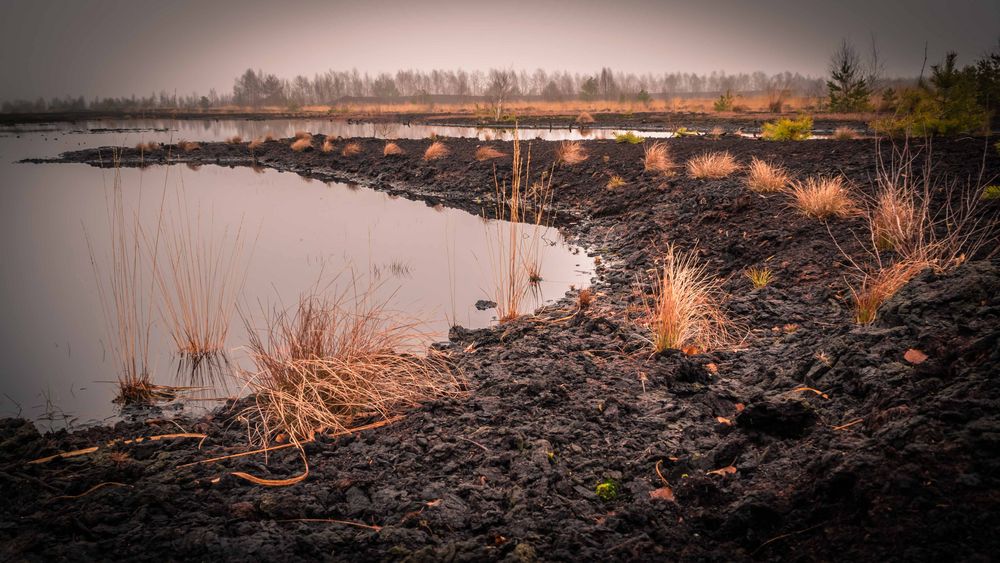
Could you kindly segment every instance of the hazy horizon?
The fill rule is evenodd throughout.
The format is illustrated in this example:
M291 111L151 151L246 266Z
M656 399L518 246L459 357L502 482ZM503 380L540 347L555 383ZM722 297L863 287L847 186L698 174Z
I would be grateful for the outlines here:
M111 96L146 95L164 90L181 94L231 91L234 79L249 67L287 77L354 68L372 74L402 70L515 68L592 73L603 67L629 72L791 72L814 76L825 76L830 54L845 37L866 53L874 35L887 76L917 76L928 43L928 65L940 61L947 51L958 51L960 63L969 63L997 45L1000 27L1000 2L966 0L955 2L880 2L873 5L857 0L812 3L772 0L746 3L730 0L690 3L631 0L616 3L581 1L479 3L442 0L414 3L386 0L347 3L310 0L278 3L228 0L201 4L190 0L168 2L105 0L62 2L15 0L8 2L0 29L0 68L7 79L0 86L0 99L75 96Z

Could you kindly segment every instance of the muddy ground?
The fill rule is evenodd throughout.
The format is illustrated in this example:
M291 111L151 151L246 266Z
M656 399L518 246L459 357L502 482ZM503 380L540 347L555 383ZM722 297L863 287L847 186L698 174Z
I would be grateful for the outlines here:
M186 431L208 433L206 441L179 439L105 446L109 440L178 432L175 425L154 420L42 436L25 420L0 421L0 555L13 559L247 560L252 559L436 560L992 560L1000 548L1000 260L972 260L948 275L922 274L887 303L872 326L855 326L845 279L851 272L841 251L858 258L863 222L856 218L823 223L790 212L786 195L748 192L741 173L719 181L643 173L641 146L588 141L588 161L554 169L556 225L601 258L594 305L578 312L574 295L534 315L484 331L453 330L445 347L469 380L469 396L430 403L389 426L307 444L310 475L300 484L276 488L253 485L232 476L233 470L278 479L302 473L301 457L288 451L185 467L181 465L246 449L246 436L227 409L181 424ZM492 207L494 163L503 179L510 157L478 163L472 154L483 143L510 154L510 143L447 139L448 158L423 162L427 140L399 141L405 156L382 157L383 141L355 139L364 148L360 155L293 153L285 140L266 143L251 155L246 145L206 144L197 152L170 154L170 162L271 167L323 180L358 182L390 193L487 214ZM653 354L635 317L637 281L670 242L697 251L711 270L726 279L727 309L747 327L746 342L736 349L695 355ZM874 166L875 141L764 142L746 139L681 138L667 141L677 162L707 150L730 150L744 165L753 155L783 163L800 175L843 173L864 191ZM938 172L962 181L978 175L985 148L982 138L934 142ZM776 273L772 285L755 291L741 271L767 261ZM531 142L534 170L550 166L556 143ZM123 153L123 166L169 161L167 149L141 156L129 149ZM29 466L27 460L101 444L96 453ZM602 500L594 490L605 479L618 483L618 495ZM984 158L987 177L1000 174L1000 157L989 151ZM63 160L97 163L97 150L68 154ZM628 182L613 191L604 187L612 173ZM995 222L996 201L983 210Z

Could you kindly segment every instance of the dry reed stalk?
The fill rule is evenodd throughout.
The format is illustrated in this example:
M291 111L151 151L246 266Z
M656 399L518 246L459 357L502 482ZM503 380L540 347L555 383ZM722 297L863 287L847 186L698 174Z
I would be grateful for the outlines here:
M254 405L243 412L247 420L253 420L251 441L267 445L280 433L296 444L308 441L319 430L342 432L354 427L356 418L374 416L383 420L391 419L402 410L433 398L458 395L463 387L443 356L432 351L425 356L413 352L425 337L414 323L406 322L386 308L386 304L372 302L371 290L350 300L346 291L331 298L321 296L314 290L301 297L294 313L276 312L268 319L264 338L248 326L251 339L249 349L257 370L242 375L254 395Z
M699 264L694 253L684 254L669 245L661 266L652 281L653 293L652 303L644 299L645 309L645 323L650 333L654 351L658 353L671 349L701 352L730 344L732 340L731 329L733 325L721 308L722 292L720 282L708 274L704 265Z
M851 197L842 177L818 176L808 177L805 181L797 181L792 183L789 193L793 199L792 205L805 215L822 220L847 217L853 214L857 211L856 205Z
M429 145L424 154L424 160L428 161L442 158L448 155L450 152L446 145L441 141L435 140Z
M671 158L666 144L660 141L658 141L644 147L644 170L650 172L655 172L665 174L671 173L675 167L675 165Z
M480 162L495 159L505 156L505 154L490 146L482 146L477 149L475 153L475 159Z
M405 151L394 142L386 142L383 152L383 156L396 156L405 154Z
M689 160L686 165L689 176L702 179L719 179L727 177L736 171L739 167L733 155L727 151L722 152L710 152L699 155Z
M790 181L790 176L786 169L780 166L771 164L754 156L748 168L748 172L746 181L749 188L754 191L760 193L765 193L776 192L784 190Z
M556 162L561 164L574 165L586 160L588 156L582 144L577 141L564 141L556 148Z

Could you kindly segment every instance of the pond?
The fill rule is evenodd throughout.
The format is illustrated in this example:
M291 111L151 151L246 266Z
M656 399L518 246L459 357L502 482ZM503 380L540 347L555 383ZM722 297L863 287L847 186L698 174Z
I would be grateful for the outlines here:
M443 341L452 322L474 329L493 324L496 310L476 308L476 301L491 299L494 283L490 246L496 242L496 222L457 210L430 206L357 186L324 183L277 171L206 166L195 169L177 165L120 170L121 190L127 217L136 216L147 233L179 217L194 218L198 238L224 245L242 224L246 245L240 261L247 273L225 345L236 367L251 368L245 350L249 337L241 317L259 327L262 311L295 305L300 294L319 283L376 285L376 298L422 323L421 328ZM47 156L73 148L137 142L120 133L79 134L50 130L0 136L0 310L5 315L0 334L0 416L18 415L37 420L43 429L113 420L119 415L114 404L116 370L98 290L97 269L106 280L110 244L107 195L114 189L114 171L77 164L17 164L12 161L31 156ZM594 264L581 249L568 245L555 229L545 229L540 247L542 280L523 305L525 311L562 297L571 285L588 286ZM165 385L192 385L190 373L180 370L161 306L156 306L150 339L150 363L154 382ZM210 383L196 398L227 397L242 392L231 384ZM189 400L175 406L181 413L212 402Z

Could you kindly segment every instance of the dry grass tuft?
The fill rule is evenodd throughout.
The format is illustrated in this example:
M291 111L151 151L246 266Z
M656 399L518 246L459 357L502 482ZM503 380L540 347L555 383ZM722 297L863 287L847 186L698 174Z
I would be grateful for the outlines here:
M650 172L654 172L666 174L672 173L676 166L671 157L666 144L661 141L658 141L644 147L644 170Z
M297 139L303 139L310 138L311 140L312 135L310 132L301 130L299 130L295 132L294 137Z
M405 151L394 142L386 142L383 152L383 156L396 156L405 154Z
M143 153L153 152L161 149L162 145L158 142L150 141L151 142L138 143L135 148L136 151Z
M251 425L251 440L265 445L281 434L297 445L307 441L318 431L342 432L358 425L356 421L374 417L386 421L401 411L433 398L460 395L463 386L449 367L445 357L433 351L421 356L417 347L425 338L412 323L403 321L386 308L385 303L372 304L370 292L350 300L345 292L331 299L312 294L301 297L294 313L283 312L272 314L262 335L248 327L251 338L249 349L256 368L254 372L242 374L255 398L255 404L244 412L246 418L257 423Z
M789 174L786 169L780 166L771 164L754 156L748 168L747 183L748 187L752 190L759 193L766 193L782 191L787 187L791 179Z
M312 141L312 137L306 137L302 138L299 138L293 142L292 142L290 146L292 150L296 152L300 152L311 151L313 148Z
M505 156L505 154L490 146L482 146L477 149L475 153L475 159L480 162Z
M347 144L346 144L342 150L342 156L346 157L350 157L362 153L362 148L360 144L356 142L352 142Z
M578 293L578 309L582 311L587 309L593 304L595 297L593 290L590 288L582 288Z
M832 138L836 140L852 140L856 139L860 136L857 131L849 127L845 126L839 126L833 131Z
M264 144L264 140L261 138L254 138L248 145L249 150L254 150L260 147Z
M429 145L424 154L424 160L428 161L442 158L448 155L450 151L442 141L435 140Z
M234 136L229 137L226 139L226 143L231 144L241 144L243 141L242 137L238 135L234 135Z
M762 288L768 285L773 279L773 273L771 269L765 266L761 267L751 266L744 271L744 275L748 278L756 289Z
M879 307L915 276L930 266L926 260L910 259L903 258L896 262L863 274L857 286L851 285L850 289L855 305L855 322L864 325L875 321Z
M686 165L688 173L692 178L709 179L719 179L727 177L736 171L739 167L733 155L727 151L723 152L709 152L695 157L689 160Z
M333 137L326 136L321 147L321 152L325 153L329 153L333 152L335 148L334 141Z
M201 148L198 143L184 140L181 140L176 143L176 147L183 152L190 152L198 150Z
M731 343L731 322L721 308L722 293L720 282L708 274L704 265L699 264L694 253L686 254L680 252L670 245L664 258L662 268L657 271L653 281L653 302L645 301L645 323L650 332L654 351L658 353L672 349L702 352L723 346Z
M572 165L578 164L586 160L588 156L582 144L578 141L564 141L556 148L556 162L561 164Z
M576 119L576 123L581 124L592 124L596 121L589 112L583 111L578 116Z
M609 190L614 190L626 186L627 182L619 175L612 175L607 182L605 187Z
M855 203L852 199L842 177L814 176L802 181L793 182L789 193L793 198L793 206L805 215L823 220L831 218L842 218L852 215L857 211Z
M263 140L265 142L271 142L276 140L276 138L272 133L268 133L264 135Z

